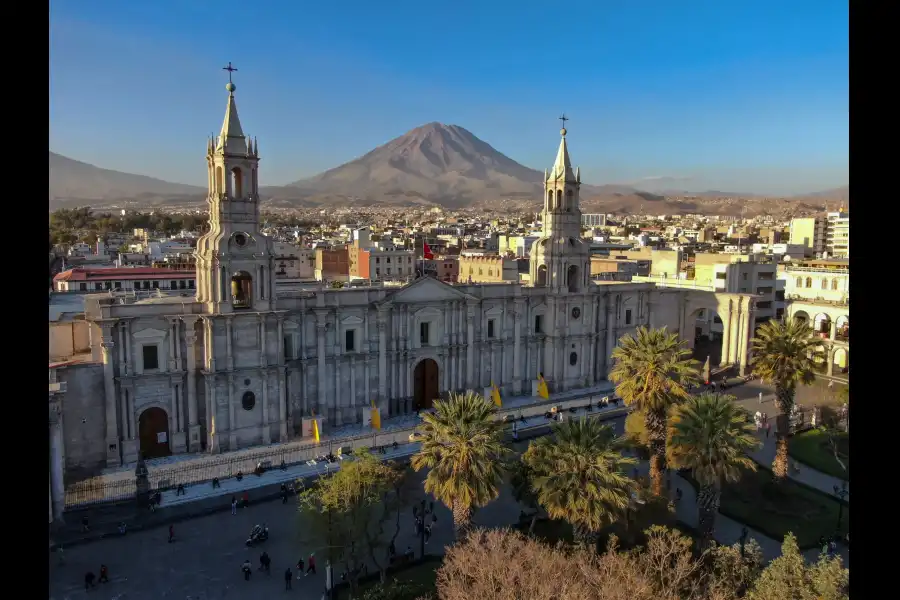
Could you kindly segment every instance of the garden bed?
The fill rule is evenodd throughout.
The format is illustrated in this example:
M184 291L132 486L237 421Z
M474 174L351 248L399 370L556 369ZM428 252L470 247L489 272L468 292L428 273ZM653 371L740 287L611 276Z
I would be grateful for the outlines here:
M789 455L794 459L816 470L840 479L849 481L850 453L849 433L843 433L829 434L819 429L814 429L792 436L789 440ZM830 439L830 435L834 435L840 459L846 467L846 471L835 458Z
M781 483L775 483L771 470L760 467L754 472L744 471L740 482L726 484L723 490L719 513L760 532L780 543L788 532L793 532L802 550L818 547L820 536L829 536L835 533L841 503L838 499L788 478ZM842 512L841 537L849 531L849 504L845 502ZM687 479L696 489L697 485L688 475Z

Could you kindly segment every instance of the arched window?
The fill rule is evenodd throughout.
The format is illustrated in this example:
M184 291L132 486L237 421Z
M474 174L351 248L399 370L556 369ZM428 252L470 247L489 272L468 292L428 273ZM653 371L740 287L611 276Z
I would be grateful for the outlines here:
M250 308L252 305L253 284L251 275L245 271L240 271L233 274L231 280L232 308Z
M536 285L543 287L547 285L547 269L546 265L539 265L537 272L537 280Z
M562 206L563 198L563 194L562 190L557 190L557 197L556 195L557 203L557 208L558 208Z
M239 199L243 198L243 180L242 173L239 167L235 167L231 170L232 182L232 197Z
M805 287L807 288L811 288L812 286L812 279L811 277L807 277L805 283Z
M566 192L566 210L571 211L574 207L574 203L573 199L574 195L572 189L568 189Z
M802 279L801 277L797 277L796 280L796 287L801 288L802 288Z
M828 288L827 280L824 277L821 281L821 289L823 290L827 290Z
M552 209L553 205L553 199L554 195L553 190L548 190L547 194L548 194L547 200L549 209Z
M225 185L224 174L223 170L221 166L216 166L216 184L217 188L216 191L219 195L225 191Z
M834 291L838 290L838 282L837 278L831 280L831 289Z
M570 265L567 270L567 286L570 293L578 292L579 276L578 271L578 267L574 265Z

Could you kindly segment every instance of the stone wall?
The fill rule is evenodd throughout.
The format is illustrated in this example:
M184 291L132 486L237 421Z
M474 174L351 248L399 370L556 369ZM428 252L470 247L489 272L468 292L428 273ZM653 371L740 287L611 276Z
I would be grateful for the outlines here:
M62 397L62 405L65 466L67 484L95 475L106 466L105 415L103 369L101 364L87 363L57 368L58 382L66 382L66 392Z

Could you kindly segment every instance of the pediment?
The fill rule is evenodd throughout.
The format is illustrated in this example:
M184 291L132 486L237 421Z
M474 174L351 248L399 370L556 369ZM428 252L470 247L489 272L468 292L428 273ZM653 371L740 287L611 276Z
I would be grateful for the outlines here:
M476 299L456 289L452 286L430 277L423 277L404 287L387 297L381 304L383 305L417 303L434 302L444 302L474 300Z
M492 307L485 311L485 315L490 317L497 316L501 316L503 313L503 308L500 304Z
M286 330L294 330L299 328L299 324L297 322L290 320L285 320L283 324L283 329Z
M148 329L144 329L134 333L132 338L139 339L157 339L166 337L166 332L167 331L149 328Z
M356 316L351 315L341 320L341 325L359 325L363 323L363 319Z

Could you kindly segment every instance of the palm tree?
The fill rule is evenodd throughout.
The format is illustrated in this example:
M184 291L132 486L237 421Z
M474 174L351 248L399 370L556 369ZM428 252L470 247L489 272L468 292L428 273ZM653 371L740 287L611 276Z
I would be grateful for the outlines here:
M654 329L639 327L634 336L627 334L619 340L619 345L613 350L612 357L615 363L607 378L616 385L616 392L623 400L626 405L632 405L646 415L646 426L650 451L650 474L654 494L662 496L667 434L667 414L671 406L691 397L687 389L700 381L697 361L692 360L690 350L686 349L676 334L668 332L666 328Z
M470 391L463 394L452 393L447 401L434 401L434 414L425 414L418 431L421 436L421 450L411 459L413 469L431 468L425 480L425 490L452 510L457 539L461 538L471 523L473 510L486 504L497 497L504 470L505 458L508 452L503 443L504 423L495 418L496 407L486 402L481 395Z
M788 475L788 448L787 435L789 431L789 414L794 405L795 392L798 384L808 385L814 381L814 358L820 351L820 341L812 335L812 330L805 322L798 320L790 320L786 323L772 320L757 328L755 337L751 340L752 346L751 367L754 375L774 385L776 394L776 405L779 412L776 423L777 450L772 469L776 480L782 480Z
M520 457L512 462L509 467L510 481L513 497L522 505L533 512L531 518L528 533L531 534L537 521L540 504L536 495L533 489L532 482L534 474L532 468L526 465Z
M531 443L521 459L531 471L532 488L540 504L551 518L565 520L572 525L576 541L594 548L600 530L623 515L628 506L634 482L625 474L624 468L636 464L636 460L620 455L621 442L610 427L592 419L569 420L553 426L553 435L540 438Z
M669 442L672 461L677 468L691 469L699 488L697 496L699 531L701 535L701 546L706 547L712 539L717 511L723 483L737 481L742 476L742 467L755 472L755 462L746 455L759 446L748 412L736 404L733 396L704 393L677 407L671 430Z

